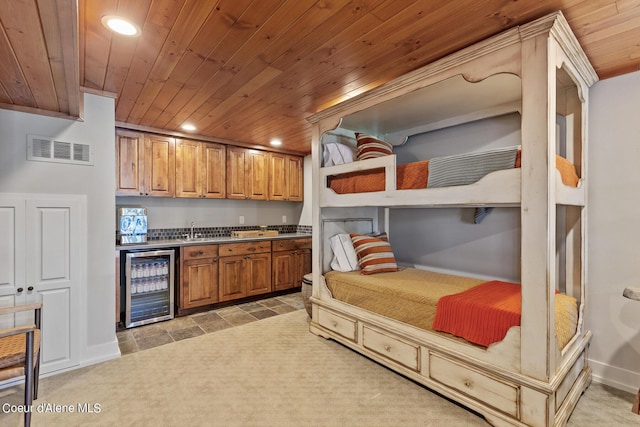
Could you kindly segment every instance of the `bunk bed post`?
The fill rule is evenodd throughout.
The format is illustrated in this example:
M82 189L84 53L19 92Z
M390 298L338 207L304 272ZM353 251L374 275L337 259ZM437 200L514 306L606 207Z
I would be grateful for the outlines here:
M319 189L320 183L315 182L320 175L319 171L321 166L321 146L320 137L321 139L320 125L316 123L312 125L312 141L311 145L312 153L312 195L311 199L312 221L312 298L319 298L320 294L319 290L320 278L322 273L318 267L322 265L323 243L321 237L321 227L319 203ZM312 319L317 319L317 306L312 303Z
M522 312L521 319L522 337L527 337L521 344L521 368L523 374L547 382L550 377L550 346L552 331L550 297L555 287L555 201L551 190L553 181L548 159L555 154L555 127L555 102L551 102L555 96L555 71L549 60L549 50L551 45L546 34L524 40L522 44L522 122L521 133L523 154L522 158L521 249Z

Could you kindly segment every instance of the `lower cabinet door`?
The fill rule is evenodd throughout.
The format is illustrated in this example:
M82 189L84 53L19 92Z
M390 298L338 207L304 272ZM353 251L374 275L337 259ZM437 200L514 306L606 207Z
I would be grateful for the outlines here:
M272 273L273 277L273 289L277 291L291 288L295 286L296 279L295 274L296 272L295 255L293 251L284 251L280 252L274 252L272 255L272 263L273 269Z
M219 272L219 301L227 301L247 296L244 284L244 275L245 255L237 255L239 256L221 257L220 259Z
M262 253L260 254L248 255L245 261L245 272L247 273L246 290L247 296L258 295L271 292L272 288L271 273L272 262L271 253Z
M218 263L216 258L207 258L203 259L185 260L182 264L182 285L180 291L180 296L181 308L192 308L212 304L218 302Z

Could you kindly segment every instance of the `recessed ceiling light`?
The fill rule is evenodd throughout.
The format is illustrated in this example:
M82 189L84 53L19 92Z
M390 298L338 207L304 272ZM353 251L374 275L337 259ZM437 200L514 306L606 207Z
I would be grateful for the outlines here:
M196 127L195 126L191 124L186 123L182 125L181 128L186 131L195 131L196 129Z
M139 27L130 21L129 21L124 18L112 15L102 16L102 23L108 28L116 33L128 36L135 36L140 35L141 31Z
M272 139L270 142L271 145L274 146L280 146L282 145L282 141L279 139Z

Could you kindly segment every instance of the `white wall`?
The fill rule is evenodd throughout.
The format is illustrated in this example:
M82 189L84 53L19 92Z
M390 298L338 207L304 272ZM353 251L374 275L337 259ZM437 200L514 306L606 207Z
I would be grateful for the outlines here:
M640 71L596 83L590 93L589 151L588 236L588 296L587 317L588 327L594 332L589 355L592 362L595 379L635 393L640 385L640 301L634 301L621 297L624 287L640 287Z
M307 155L304 159L304 201L302 209L300 215L298 225L312 226L312 162L311 155Z
M114 265L115 243L114 235L115 215L115 196L114 99L85 94L84 121L74 121L0 109L0 192L64 194L81 194L87 196L87 227L90 231L87 242L87 282L81 284L81 325L80 362L84 365L119 356L119 351L115 334L115 274ZM94 152L94 166L86 166L30 161L26 160L27 133L50 137L63 141L91 144Z

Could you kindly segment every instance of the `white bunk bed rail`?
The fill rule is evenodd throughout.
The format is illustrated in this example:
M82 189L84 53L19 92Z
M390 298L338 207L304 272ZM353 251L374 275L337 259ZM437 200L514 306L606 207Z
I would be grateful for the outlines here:
M319 202L321 207L336 207L369 206L375 199L375 205L383 207L469 207L484 206L507 207L519 206L521 201L521 168L504 169L492 172L472 184L448 187L398 190L396 184L396 154L376 158L363 160L340 165L320 168L320 198ZM385 178L385 191L340 194L331 189L328 184L329 177L347 173L384 168ZM560 173L556 170L555 181L556 196L559 204L583 206L585 202L584 188L581 181L576 188L562 184Z

